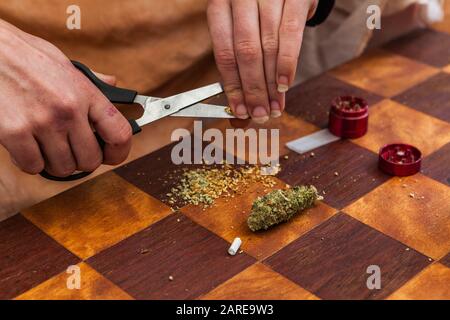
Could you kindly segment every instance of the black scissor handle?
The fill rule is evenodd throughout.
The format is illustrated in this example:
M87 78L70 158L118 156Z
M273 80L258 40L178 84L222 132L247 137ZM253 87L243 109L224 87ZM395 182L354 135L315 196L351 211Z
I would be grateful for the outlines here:
M126 89L112 86L104 82L95 75L88 67L81 63L76 61L72 61L72 64L80 71L103 93L107 99L113 103L132 104L134 102L137 92L133 90ZM58 181L73 181L81 179L91 174L93 172L78 172L66 177L58 177L50 174L44 170L39 174L43 177L49 180ZM143 130L141 128L134 119L129 119L130 127L131 125L133 136ZM97 132L94 132L97 141L102 150L105 146L105 142Z
M132 104L134 102L135 98L138 93L133 90L116 87L108 84L104 82L95 75L88 67L81 63L76 61L72 61L72 64L88 78L105 96L108 100L114 103Z

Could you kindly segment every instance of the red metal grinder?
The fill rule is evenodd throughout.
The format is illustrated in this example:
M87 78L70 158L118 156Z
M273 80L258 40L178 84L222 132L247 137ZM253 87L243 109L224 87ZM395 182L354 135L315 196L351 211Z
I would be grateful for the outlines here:
M422 156L420 150L413 146L406 144L397 143L387 145L381 148L379 154L379 168L384 172L391 175L396 176L402 177L409 176L413 175L419 172L421 168Z
M369 112L368 103L362 98L350 96L342 96L335 99L332 104L329 116L329 131L336 136L347 139L354 139L362 137L367 133Z

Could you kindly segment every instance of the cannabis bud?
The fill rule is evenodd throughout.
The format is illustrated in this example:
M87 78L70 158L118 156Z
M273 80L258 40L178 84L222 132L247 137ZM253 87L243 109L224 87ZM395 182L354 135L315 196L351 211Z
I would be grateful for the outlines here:
M299 212L309 208L313 206L316 200L322 200L323 198L318 195L317 189L313 186L298 186L291 189L283 190L275 190L266 195L255 200L253 204L251 213L247 221L249 228L254 232L262 229L266 230L271 227L278 224L289 220Z

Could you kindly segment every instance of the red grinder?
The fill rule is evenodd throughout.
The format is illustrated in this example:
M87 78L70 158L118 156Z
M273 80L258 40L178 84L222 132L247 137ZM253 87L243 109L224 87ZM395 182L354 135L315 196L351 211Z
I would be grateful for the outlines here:
M395 176L404 177L413 175L419 172L421 168L422 156L420 150L413 146L406 144L396 143L398 144L390 144L382 147L379 153L379 168L386 173Z
M362 137L367 133L369 112L368 103L362 98L350 96L343 96L335 99L332 104L329 116L329 131L336 136L346 139L354 139Z
M346 139L356 139L365 135L368 130L368 124L369 112L368 103L362 98L351 96L342 96L335 99L332 103L329 118L329 131L334 135ZM405 144L398 143L387 145L380 149L379 156L379 168L384 172L391 175L401 177L413 175L419 172L421 168L422 156L420 150L413 146Z

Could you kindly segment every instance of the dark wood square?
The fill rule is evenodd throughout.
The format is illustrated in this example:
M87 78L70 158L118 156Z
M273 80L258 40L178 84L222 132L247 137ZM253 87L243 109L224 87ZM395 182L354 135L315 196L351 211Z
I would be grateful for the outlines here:
M137 299L193 299L208 292L255 262L255 259L243 253L232 257L228 255L227 250L230 244L213 233L193 222L183 214L174 214L137 233L125 240L91 258L87 262L106 277Z
M269 258L264 262L275 270L323 299L383 299L400 287L430 263L428 258L385 235L354 219L343 213L339 214L322 224ZM367 268L372 265L379 266L381 273L381 289L371 290L367 288L367 279L371 274L367 274Z
M68 266L76 264L81 260L71 253L55 241L40 230L21 215L18 214L0 223L0 299L11 299L18 295L47 280L65 270Z
M403 104L446 121L450 123L450 74L446 73L440 73L397 96L393 99Z
M448 34L428 29L423 29L411 33L399 39L394 40L385 47L390 51L423 63L437 67L443 67L450 64L450 35Z
M423 160L422 171L424 174L428 176L449 186L450 186L450 143L449 143L434 153L427 157Z
M175 143L173 143L162 148L148 155L133 161L123 166L116 169L115 172L120 176L145 192L166 203L168 199L167 195L177 182L173 177L178 176L172 173L176 170L181 170L182 166L175 165L171 160L171 151Z
M174 164L171 158L171 153L174 146L178 142L174 142L148 155L133 161L114 170L121 177L157 199L172 207L181 207L183 204L179 202L172 204L168 203L169 198L167 194L172 192L171 189L177 185L184 170L192 170L204 166L199 164L182 164L178 165ZM223 166L213 164L209 167L214 168ZM202 142L203 148L210 142ZM234 163L237 163L236 157L234 157ZM191 154L194 155L193 148ZM224 158L226 156L224 151ZM192 148L194 147L192 142Z
M341 209L364 195L390 178L389 176L379 171L378 166L378 156L372 152L356 145L350 141L344 140L340 140L317 149L312 152L301 155L292 152L288 155L288 159L281 159L281 164L282 170L278 177L292 186L302 184L311 184L317 187L320 192L324 191L323 195L326 203L335 208Z
M286 111L290 114L300 117L322 128L328 127L328 119L331 103L336 97L348 95L358 96L367 100L370 106L384 99L381 96L371 93L335 78L329 75L325 74L307 81L290 90L287 94L286 99Z
M449 254L442 259L441 260L440 262L450 268L450 251Z

